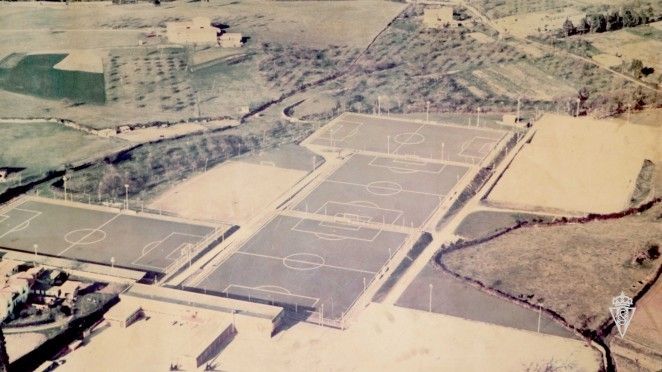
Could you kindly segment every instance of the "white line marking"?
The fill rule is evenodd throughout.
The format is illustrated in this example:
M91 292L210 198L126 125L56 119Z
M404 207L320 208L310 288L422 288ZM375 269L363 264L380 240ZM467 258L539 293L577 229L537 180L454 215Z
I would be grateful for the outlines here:
M361 187L366 188L368 185L361 184L344 181L332 180L333 179L328 179L324 181L333 183L344 184L348 185ZM425 195L432 196L437 196L438 198L442 194L438 194L420 191L407 190L403 188L401 192L408 193Z
M23 230L27 228L32 220L38 217L43 213L39 211L38 211L23 209L14 208L14 210L17 210L30 213L33 213L33 216L32 216L20 223L15 226L8 231L1 235L0 234L0 239L11 233Z
M105 222L101 225L94 229L89 233L78 240L77 242L79 242L83 241L93 234L95 230L100 230L105 226L113 221L117 218L123 214L119 213L115 215L112 218ZM68 247L64 249L64 250L57 254L57 256L61 256L69 250L78 244L79 243L73 243Z
M277 286L270 285L266 285L255 287L251 287L238 284L230 284L222 291L228 294L230 289L235 287L238 288L251 291L263 292L268 293L294 297L297 298L301 298L314 301L311 306L316 306L320 299L318 297L314 297L296 294L292 294L290 290ZM290 293L285 293L273 290L267 289L268 287L277 288L281 288L285 290Z
M332 265L324 264L320 267L325 267L333 269L348 271L364 273L374 275L377 273L366 270L350 268ZM236 254L241 254L251 256L281 261L285 258L279 257L268 255L254 253L242 251L237 251ZM319 262L311 262L303 260L289 259L287 260L289 261L303 263L311 265L319 265Z

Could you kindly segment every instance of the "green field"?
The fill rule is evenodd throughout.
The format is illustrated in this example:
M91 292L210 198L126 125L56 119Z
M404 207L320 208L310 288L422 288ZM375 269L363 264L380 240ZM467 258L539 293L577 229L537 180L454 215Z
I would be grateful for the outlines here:
M119 140L98 137L93 135L89 135L53 122L15 123L0 122L0 163L4 167L10 167L27 168L21 172L22 181L26 182L39 178L51 170L63 169L65 165L80 162L89 158L95 158L119 149L124 146L124 142ZM14 185L10 182L3 187L10 187ZM5 188L0 188L1 193Z
M68 71L55 69L54 66L65 58L68 54L37 54L26 56L9 68L0 68L0 88L14 92L52 99L70 99L77 102L92 103L105 103L104 78L103 74L77 71Z

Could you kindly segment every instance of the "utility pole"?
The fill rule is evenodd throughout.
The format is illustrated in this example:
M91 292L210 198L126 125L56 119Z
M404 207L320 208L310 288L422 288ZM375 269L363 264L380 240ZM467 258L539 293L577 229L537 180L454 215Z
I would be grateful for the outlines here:
M128 203L128 190L129 186L128 184L124 184L125 190L125 209L128 209L129 204Z
M540 333L541 323L541 306L539 303L539 310L537 328L537 332Z
M430 101L426 101L426 122L429 122L429 113Z
M429 311L431 314L432 310L432 294L433 286L431 282L429 285Z
M64 199L66 202L67 198L67 178L68 177L64 176L61 178L63 179L64 195Z

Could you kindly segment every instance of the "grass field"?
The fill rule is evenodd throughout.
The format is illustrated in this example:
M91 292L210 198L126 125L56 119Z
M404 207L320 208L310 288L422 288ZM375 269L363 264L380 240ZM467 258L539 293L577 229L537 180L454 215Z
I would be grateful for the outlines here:
M23 123L0 122L0 163L4 166L27 168L21 174L22 182L28 182L40 177L50 170L63 169L65 165L82 161L89 158L98 157L105 153L110 153L127 145L124 141L89 135L53 122L29 123ZM0 184L0 191L4 191L5 187L13 186L12 182L5 184Z
M34 55L27 55L10 68L0 68L0 88L20 93L33 95L39 97L59 99L65 98L76 102L95 103L105 103L104 77L102 74L79 71L68 71L54 68L60 61L64 60L67 54L36 54Z
M454 233L468 240L478 239L488 236L506 228L514 226L519 223L525 221L530 222L536 220L552 221L550 218L528 213L516 212L488 211L476 211L466 216Z
M611 316L608 311L612 298L623 291L632 298L657 270L661 263L660 259L646 260L641 264L634 262L634 257L651 246L662 242L662 225L660 221L662 205L658 203L655 207L644 213L615 220L590 222L585 224L572 224L549 227L530 227L516 230L485 243L468 247L443 255L443 261L451 271L479 280L487 286L495 288L532 303L541 305L558 313L569 323L581 329L594 330Z

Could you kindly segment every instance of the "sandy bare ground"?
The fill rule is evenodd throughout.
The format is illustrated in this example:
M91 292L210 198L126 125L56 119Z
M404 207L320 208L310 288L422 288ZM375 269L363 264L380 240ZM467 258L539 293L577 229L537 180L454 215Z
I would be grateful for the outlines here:
M73 50L68 52L69 54L64 59L54 66L55 69L73 71L78 71L94 73L103 73L102 55L106 52L91 50Z
M603 53L595 55L591 58L597 62L610 67L618 66L622 63L622 59L614 55Z
M46 336L40 333L33 332L31 333L5 334L5 338L8 356L10 361L14 361L18 359L47 341Z
M133 142L144 142L156 140L164 138L168 138L180 136L192 133L205 131L207 128L201 124L193 123L181 123L164 128L154 127L150 127L142 129L138 129L119 134L117 137Z
M254 164L242 162L227 162L180 184L162 194L150 203L149 207L175 213L183 217L227 221L233 223L243 223L283 193L291 189L294 184L306 175L304 171L280 168L269 165Z
M490 194L488 200L494 204L515 206L531 210L544 209L584 213L590 212L603 213L618 211L626 208L644 159L661 159L659 144L662 133L661 128L627 125L625 121L613 120L609 121L551 115L546 115L535 124L537 132L531 144L526 145Z
M581 11L569 7L562 11L556 10L552 10L544 12L534 12L525 14L521 14L500 18L494 21L499 27L504 29L507 33L517 37L524 37L537 34L541 31L552 30L560 28L565 20L570 19L575 25L584 15Z
M219 357L218 366L221 370L242 371L258 371L269 365L269 370L286 371L487 371L514 371L545 364L553 359L556 364L566 366L558 371L593 371L598 369L600 354L579 341L464 320L459 318L373 303L361 315L355 324L345 332L308 324L299 324L279 334L272 340L262 341L245 339L239 335Z

